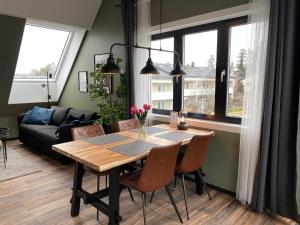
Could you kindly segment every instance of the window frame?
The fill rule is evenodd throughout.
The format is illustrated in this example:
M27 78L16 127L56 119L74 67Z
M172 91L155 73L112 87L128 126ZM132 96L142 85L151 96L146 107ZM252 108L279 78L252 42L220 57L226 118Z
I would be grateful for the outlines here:
M24 30L25 32L25 28L26 25L36 27L47 29L55 30L60 31L67 32L69 33L65 43L62 51L59 58L57 66L52 78L49 78L49 82L52 82L56 80L58 76L56 75L58 75L61 68L62 62L69 48L69 46L73 33L73 31L59 27L54 27L50 25L49 26L46 24L40 24L32 22L26 22L25 26L24 25ZM27 81L32 82L37 82L44 81L48 78L27 78L29 77L23 78L17 78L15 77L16 73L14 75L14 81L21 82Z
M152 41L161 39L170 38L174 37L174 50L178 52L180 56L180 61L183 62L184 52L184 42L183 40L185 35L202 32L213 30L217 30L218 34L217 39L216 72L215 97L215 111L214 115L203 114L199 113L192 113L188 112L188 117L198 119L210 120L215 121L239 124L241 123L241 118L235 117L231 117L226 115L227 104L228 68L229 63L230 27L235 26L247 24L248 20L248 16L243 16L239 17L220 21L181 29L167 32L159 34L154 34L151 39ZM180 76L177 83L174 77L173 80L173 111L178 111L182 110L183 104L183 91L184 85L182 76L181 78ZM170 110L159 109L153 108L153 113L161 114L166 115L170 115ZM225 80L221 83L221 74L222 70L226 70ZM176 60L174 56L174 65Z

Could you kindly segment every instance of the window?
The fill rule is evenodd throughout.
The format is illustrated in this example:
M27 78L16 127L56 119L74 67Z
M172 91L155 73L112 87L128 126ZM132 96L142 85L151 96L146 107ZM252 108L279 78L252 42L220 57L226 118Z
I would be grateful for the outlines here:
M173 68L173 55L172 53L156 51L151 51L151 56L155 66L159 70L160 74L158 75L152 75L152 104L155 109L169 110L173 110L173 86L172 77L168 74ZM160 44L161 44L162 49L174 51L174 37L162 39L160 43L160 40L153 40L151 43L151 47L156 48L160 48Z
M244 81L246 69L247 47L247 25L241 25L237 26L230 27L230 47L228 71L229 77L228 76L227 95L227 106L226 115L232 117L242 117L243 113L244 88Z
M214 115L215 103L216 63L217 45L217 30L209 31L191 34L184 36L184 65L187 76L184 77L184 109L192 113L210 114Z
M61 30L47 28L38 26L30 25L25 25L25 28L22 41L19 55L15 75L15 79L45 79L48 72L55 76L58 67L70 34L70 32Z
M167 43L175 49L179 53L187 75L182 77L176 82L170 78L169 73L172 69L171 64L174 60L174 55L167 57L159 56L163 53L157 53L153 56L153 60L158 69L163 72L163 76L153 77L152 82L152 96L153 112L158 113L169 114L170 110L179 111L183 109L187 111L189 117L227 122L240 123L243 112L244 86L244 81L246 65L247 47L247 17L241 17L232 19L169 32L152 36L152 47L159 47L159 39L162 38L162 43Z
M156 91L161 92L165 92L166 84L157 84L158 90Z

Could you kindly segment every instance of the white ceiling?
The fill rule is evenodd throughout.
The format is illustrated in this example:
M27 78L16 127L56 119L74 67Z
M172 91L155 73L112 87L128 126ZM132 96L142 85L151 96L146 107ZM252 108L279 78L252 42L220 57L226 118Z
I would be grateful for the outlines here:
M4 14L24 18L30 18L48 21L80 27L84 28L89 29L91 28L99 8L101 4L102 0L0 0L0 14Z

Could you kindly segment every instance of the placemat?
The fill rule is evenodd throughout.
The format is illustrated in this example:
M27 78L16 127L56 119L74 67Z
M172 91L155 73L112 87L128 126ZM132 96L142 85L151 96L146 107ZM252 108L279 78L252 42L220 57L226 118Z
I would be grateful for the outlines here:
M85 141L86 141L92 144L99 145L103 145L112 143L120 141L128 140L129 139L128 137L116 134L109 134L107 135L99 136L85 139Z
M169 130L168 129L156 127L150 127L152 126L148 127L145 128L146 134L150 135L161 132L165 131ZM134 130L129 130L136 133L139 132L139 129L132 129Z
M160 145L147 142L139 140L124 144L110 148L108 149L130 157L136 155L150 151L151 149L155 147L159 147Z
M158 135L157 137L165 139L176 142L179 142L187 139L191 139L191 138L196 135L190 133L178 131L174 131L169 133Z

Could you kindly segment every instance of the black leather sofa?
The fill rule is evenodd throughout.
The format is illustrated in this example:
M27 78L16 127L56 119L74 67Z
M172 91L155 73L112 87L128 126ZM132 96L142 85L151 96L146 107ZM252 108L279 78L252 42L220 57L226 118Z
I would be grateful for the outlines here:
M92 124L96 118L96 113L87 111L78 110L74 109L55 106L50 107L55 110L50 121L49 125L40 125L26 124L22 123L25 113L19 115L18 120L19 136L19 140L24 144L31 147L36 150L43 153L48 155L64 163L68 163L70 160L66 157L52 150L52 145L67 142L72 140L71 132L71 128L74 127L83 126ZM83 114L85 118L79 122L68 124L65 123L66 119L72 116L77 117Z

